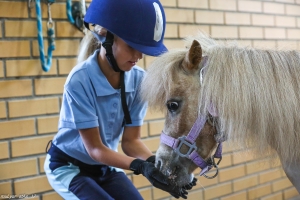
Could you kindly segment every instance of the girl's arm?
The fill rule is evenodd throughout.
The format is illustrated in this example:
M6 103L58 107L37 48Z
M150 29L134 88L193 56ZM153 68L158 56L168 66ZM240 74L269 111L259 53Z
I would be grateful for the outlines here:
M99 133L99 129L97 127L93 128L83 129L79 130L79 131L85 147L90 157L96 161L100 162L107 165L111 166L128 170L131 163L135 158L126 156L126 155L121 154L110 149L103 144Z
M141 128L140 126L128 127L128 126L124 128L124 129L121 146L122 145L123 150L126 155L145 160L154 154L152 154L152 153L145 144L141 141L140 136Z

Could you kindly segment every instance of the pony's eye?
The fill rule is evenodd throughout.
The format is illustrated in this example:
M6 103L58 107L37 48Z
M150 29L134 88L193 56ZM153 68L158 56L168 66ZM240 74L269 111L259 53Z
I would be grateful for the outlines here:
M178 102L172 101L168 101L170 102L166 102L168 103L166 104L169 111L171 112L175 112L179 107L179 106Z

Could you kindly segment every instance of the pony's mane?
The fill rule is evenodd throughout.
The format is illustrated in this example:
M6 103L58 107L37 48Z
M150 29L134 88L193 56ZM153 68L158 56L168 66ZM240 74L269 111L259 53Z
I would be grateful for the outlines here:
M208 56L208 61L204 76L203 83L200 92L200 102L201 112L205 112L212 105L217 109L221 134L225 134L229 140L247 147L257 147L258 152L265 155L272 152L268 147L268 142L279 153L283 161L289 161L300 158L300 89L300 56L299 52L292 50L261 49L246 47L239 45L235 42L223 42L217 41L201 33L196 36L186 38L188 45L194 40L198 40L203 50L203 54ZM164 108L166 94L169 90L172 75L181 63L188 49L182 49L180 50L173 50L163 55L152 63L149 69L149 75L144 82L143 97L148 101L150 106Z

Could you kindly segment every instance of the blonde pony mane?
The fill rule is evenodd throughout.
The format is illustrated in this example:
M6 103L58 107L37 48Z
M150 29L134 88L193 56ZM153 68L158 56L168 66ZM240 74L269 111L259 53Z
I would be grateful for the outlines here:
M300 111L300 69L299 65L300 61L300 53L294 50L259 49L238 45L237 42L223 42L217 41L201 33L196 36L188 37L186 40L189 46L193 40L197 40L200 44L204 55L208 56L208 61L204 76L202 87L200 89L200 100L201 113L207 111L209 106L213 105L217 110L219 118L218 122L221 133L227 136L228 140L247 148L256 147L260 155L270 155L275 152L269 149L268 144L276 150L283 161L291 161L295 159L300 159ZM188 50L189 49L173 50L163 55L152 63L148 71L148 76L143 83L142 96L150 103L148 105L163 109L167 92L172 85L172 73L180 73L175 69L178 68Z

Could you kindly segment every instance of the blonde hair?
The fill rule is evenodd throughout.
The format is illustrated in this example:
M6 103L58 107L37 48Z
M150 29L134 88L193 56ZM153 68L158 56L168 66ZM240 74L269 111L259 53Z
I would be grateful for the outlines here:
M95 50L101 48L101 42L94 36L92 32L86 29L85 30L85 35L81 41L80 43L78 55L77 59L77 63L79 63L85 60L91 55L92 55ZM106 29L98 25L96 25L92 31L97 34L101 36L105 36L107 31Z

